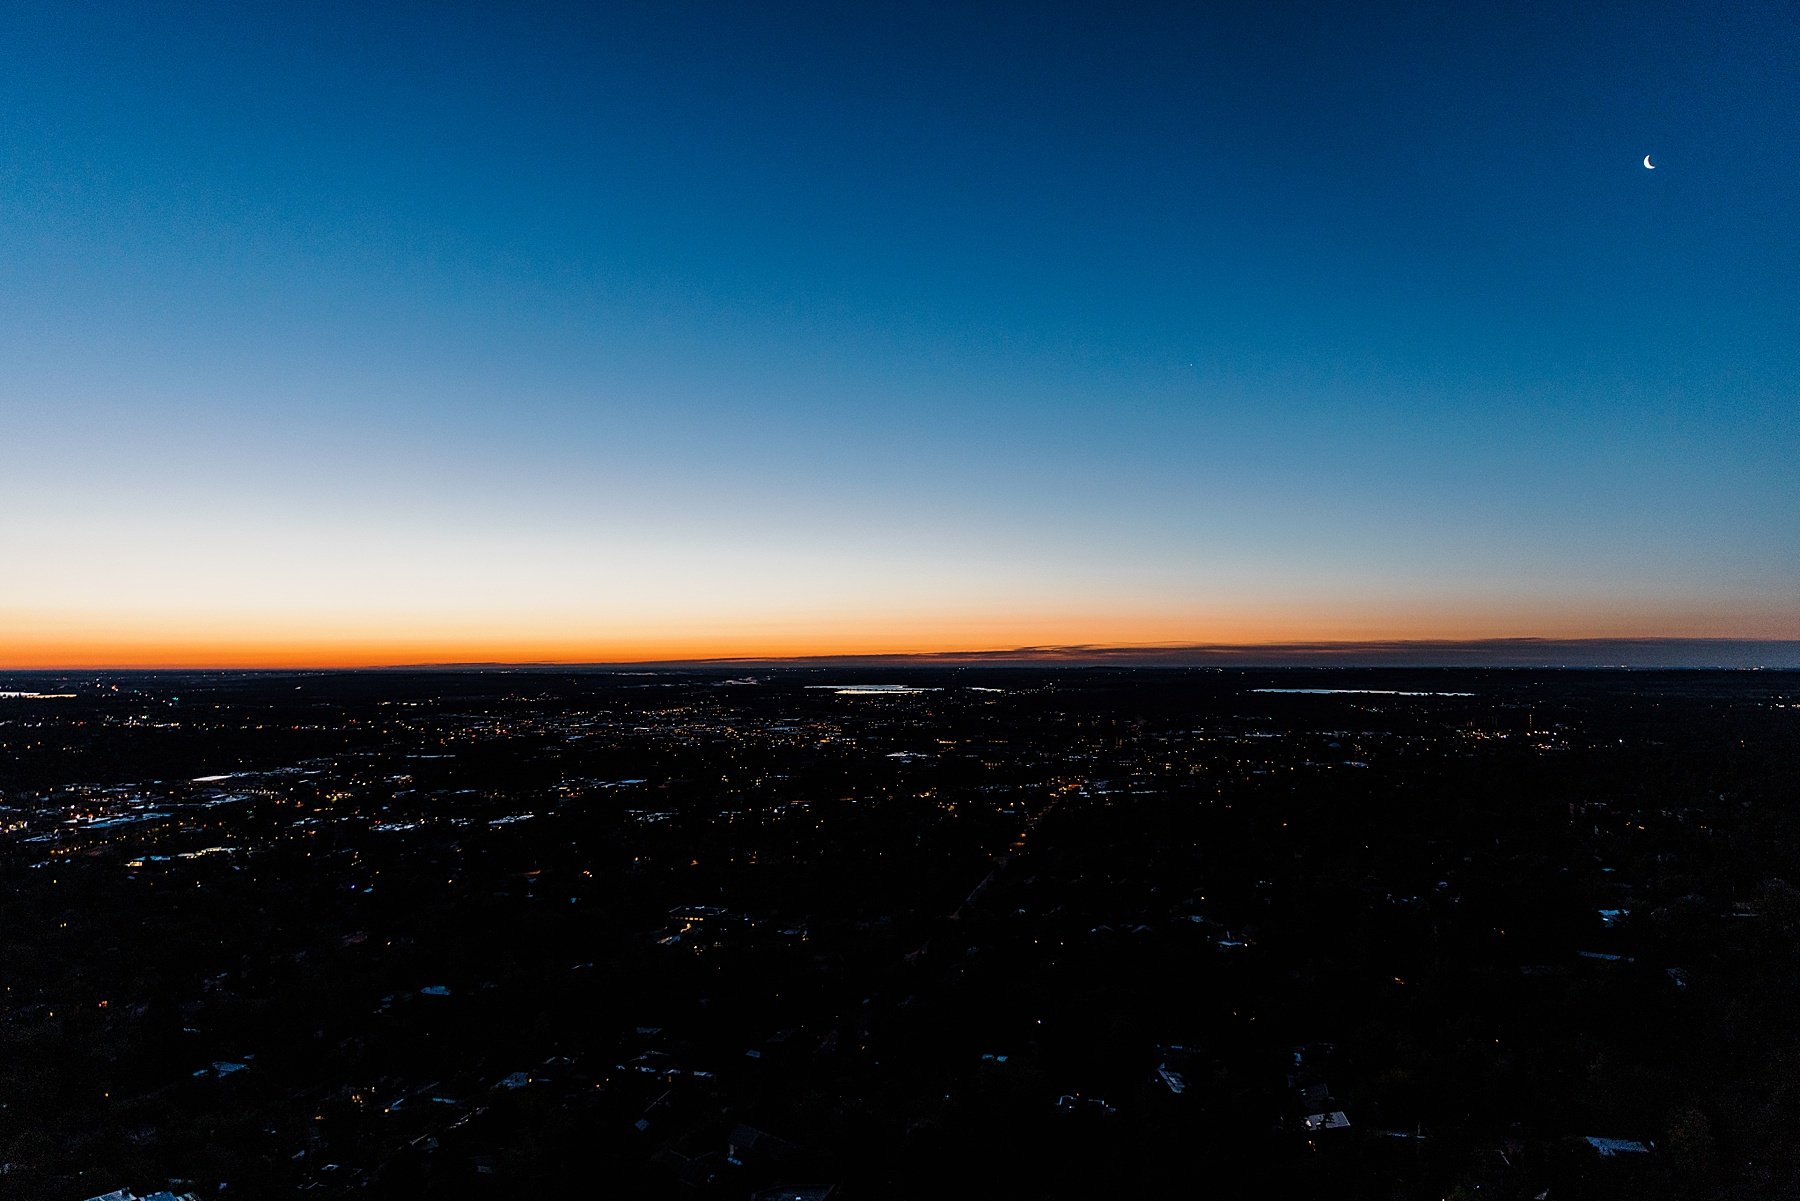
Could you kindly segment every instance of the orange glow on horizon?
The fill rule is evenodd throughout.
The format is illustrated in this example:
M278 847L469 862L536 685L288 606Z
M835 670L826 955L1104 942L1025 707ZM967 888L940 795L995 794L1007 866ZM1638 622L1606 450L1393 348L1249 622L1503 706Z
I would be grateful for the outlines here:
M599 636L564 621L522 634L508 631L511 621L417 623L411 630L387 623L221 620L215 622L102 619L27 620L0 612L0 670L215 669L328 669L453 664L581 664L928 654L969 654L1025 648L1226 646L1252 648L1311 644L1504 639L1706 638L1789 639L1800 636L1800 627L1785 613L1764 613L1760 621L1723 620L1716 614L1616 614L1610 622L1594 622L1563 614L1355 612L1350 606L1333 615L1294 613L1167 615L1038 614L1018 617L893 615L881 621L864 615L751 620L660 629L634 627Z

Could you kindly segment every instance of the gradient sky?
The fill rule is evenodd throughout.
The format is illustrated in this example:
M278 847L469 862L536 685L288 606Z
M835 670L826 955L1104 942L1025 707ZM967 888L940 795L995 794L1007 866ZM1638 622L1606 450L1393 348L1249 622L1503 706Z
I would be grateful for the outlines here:
M961 649L1041 643L1677 635L1800 638L1800 16L1787 4L929 4L700 2L544 5L21 3L0 7L0 666L339 663Z

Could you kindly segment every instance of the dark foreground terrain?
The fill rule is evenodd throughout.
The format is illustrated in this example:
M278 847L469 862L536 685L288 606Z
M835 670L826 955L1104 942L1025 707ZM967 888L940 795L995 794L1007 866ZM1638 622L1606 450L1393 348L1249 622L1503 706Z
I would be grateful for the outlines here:
M880 1199L935 1197L1748 1198L1800 1195L1800 676L1781 674L950 669L906 672L320 674L10 676L0 692L0 1196L76 1201L118 1189L238 1198L643 1196Z

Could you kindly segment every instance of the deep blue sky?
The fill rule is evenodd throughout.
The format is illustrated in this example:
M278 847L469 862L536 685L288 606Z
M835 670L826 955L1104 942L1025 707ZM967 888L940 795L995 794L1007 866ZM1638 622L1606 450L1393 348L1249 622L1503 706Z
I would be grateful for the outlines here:
M941 5L693 3L574 5L91 5L61 2L0 9L0 547L19 568L0 580L0 608L33 662L87 645L255 645L496 647L525 629L551 649L896 649L1068 640L1623 634L1800 634L1800 17L1790 5Z

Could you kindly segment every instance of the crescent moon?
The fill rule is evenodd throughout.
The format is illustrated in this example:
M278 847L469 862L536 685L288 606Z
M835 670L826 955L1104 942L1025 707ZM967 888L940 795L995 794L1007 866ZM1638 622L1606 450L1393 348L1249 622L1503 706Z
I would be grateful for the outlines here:
M1654 170L1655 168L1651 161L1651 155L1646 155L1643 160L1643 166L1647 169Z

